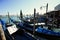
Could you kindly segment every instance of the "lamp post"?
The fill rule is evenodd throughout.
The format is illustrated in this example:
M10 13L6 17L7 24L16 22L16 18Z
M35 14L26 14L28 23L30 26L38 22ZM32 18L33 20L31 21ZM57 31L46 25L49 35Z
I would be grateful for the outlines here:
M48 10L48 2L46 6L41 6L40 9L43 9L41 8L46 7L46 14Z

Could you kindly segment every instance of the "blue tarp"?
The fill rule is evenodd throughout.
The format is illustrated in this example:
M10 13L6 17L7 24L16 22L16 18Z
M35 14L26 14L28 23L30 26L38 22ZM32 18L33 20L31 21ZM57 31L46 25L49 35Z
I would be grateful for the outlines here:
M60 36L60 32L56 32L46 29L39 27L36 29L37 32L42 33L49 35L53 35Z

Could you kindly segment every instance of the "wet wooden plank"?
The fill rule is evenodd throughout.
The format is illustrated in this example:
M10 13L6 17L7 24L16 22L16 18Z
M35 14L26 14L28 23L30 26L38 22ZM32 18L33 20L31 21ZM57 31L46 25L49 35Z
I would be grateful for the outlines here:
M4 32L1 24L0 25L0 35L2 40L6 40Z

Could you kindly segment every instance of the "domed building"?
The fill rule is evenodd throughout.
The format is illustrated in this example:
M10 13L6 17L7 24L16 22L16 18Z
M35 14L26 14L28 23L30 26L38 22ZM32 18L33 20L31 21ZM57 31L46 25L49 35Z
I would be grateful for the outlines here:
M55 10L60 10L60 4L58 4L55 8Z

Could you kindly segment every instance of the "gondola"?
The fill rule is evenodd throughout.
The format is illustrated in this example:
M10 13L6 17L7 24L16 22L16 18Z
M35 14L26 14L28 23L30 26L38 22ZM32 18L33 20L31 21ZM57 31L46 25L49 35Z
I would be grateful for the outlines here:
M16 28L16 25L15 24L10 24L10 23L4 23L4 20L0 19L0 22L1 22L2 26L5 26L7 28L4 30L4 33L6 37L6 40L37 40L28 34L23 29L17 28L17 30L16 29L14 30L14 28ZM11 32L11 31L13 31ZM13 30L12 30L13 29ZM10 30L11 30L11 31Z
M18 26L19 26L19 28L25 29L27 31L33 34L33 30L32 32L33 29L33 26L26 25L26 23L21 20L21 22L19 22L15 20L14 21L11 17L10 19L11 21Z
M35 31L35 35L39 36L40 37L47 38L49 40L53 40L51 39L56 40L60 40L60 32L55 32L52 30L41 28L41 26L40 26L36 28ZM18 23L18 26L23 28L28 31L28 32L33 33L33 26L30 25L26 23L24 23L24 27L23 25L22 27L20 23Z

